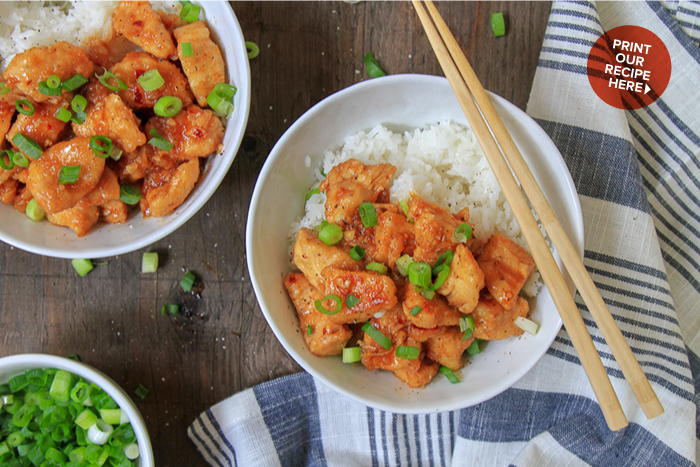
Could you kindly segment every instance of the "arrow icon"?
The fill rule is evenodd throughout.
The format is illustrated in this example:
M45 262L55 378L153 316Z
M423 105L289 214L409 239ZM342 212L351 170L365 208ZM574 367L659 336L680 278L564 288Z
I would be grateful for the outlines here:
M647 94L651 89L648 85L648 84L645 83L645 87L644 94Z

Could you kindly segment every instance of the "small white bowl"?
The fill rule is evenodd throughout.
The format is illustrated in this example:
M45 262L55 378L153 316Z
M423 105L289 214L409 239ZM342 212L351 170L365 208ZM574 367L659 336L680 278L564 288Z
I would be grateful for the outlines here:
M216 190L226 175L236 155L243 138L249 115L251 94L249 62L244 37L237 19L228 2L220 1L202 1L203 15L211 29L213 38L220 46L226 63L229 82L238 87L234 99L234 112L226 123L223 154L210 156L192 193L174 213L161 218L143 218L140 212L132 213L126 224L108 224L100 222L84 237L78 238L72 230L50 224L48 221L34 222L16 211L12 206L0 202L0 240L23 250L41 255L65 258L99 258L127 253L149 245L172 233L198 212Z
M151 443L145 423L134 403L126 393L111 379L97 370L83 363L71 359L43 354L20 354L11 356L0 358L0 384L5 383L12 377L32 369L39 368L43 369L50 368L64 370L79 376L97 385L113 398L120 408L126 412L135 434L140 451L137 467L151 467L155 465Z
M422 127L447 119L469 125L446 78L422 75L393 75L363 82L336 93L317 104L296 121L279 140L268 157L256 184L249 212L246 235L247 260L253 286L264 315L273 331L288 353L307 371L327 385L356 400L373 407L398 413L422 413L457 409L474 405L493 397L510 387L534 366L550 346L561 326L561 321L546 287L532 302L532 319L541 325L537 336L524 335L518 338L490 342L482 354L470 358L467 366L461 372L462 383L454 386L439 374L425 389L410 389L387 371L370 372L360 365L344 365L339 357L320 358L309 353L299 328L297 314L283 286L283 277L291 271L287 237L289 226L303 215L305 195L315 181L312 168L320 166L324 149L339 147L347 137L361 130L368 130L381 123L394 131ZM580 206L573 182L561 156L551 140L537 124L522 111L502 98L492 95L495 106L510 131L558 217L581 255L583 250L583 225ZM311 168L307 168L304 162L306 156L311 156ZM563 269L559 257L555 254L559 266Z

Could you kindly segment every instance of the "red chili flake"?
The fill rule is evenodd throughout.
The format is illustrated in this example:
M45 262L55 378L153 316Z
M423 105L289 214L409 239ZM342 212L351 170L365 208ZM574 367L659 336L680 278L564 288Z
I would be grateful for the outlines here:
M143 24L144 23L140 20L136 20L138 21L133 22L133 25L138 26L142 26Z
M200 138L204 136L204 134L201 129L197 128L195 128L193 132L195 137Z

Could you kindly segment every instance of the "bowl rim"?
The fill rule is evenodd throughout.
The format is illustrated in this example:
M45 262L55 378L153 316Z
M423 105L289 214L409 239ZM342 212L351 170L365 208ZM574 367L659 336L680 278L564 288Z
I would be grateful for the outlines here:
M140 451L139 459L144 459L138 467L151 467L155 465L153 451L146 424L137 407L124 390L115 382L105 374L93 367L83 362L48 354L18 354L0 358L0 376L15 375L36 368L52 368L64 370L80 376L97 385L110 395L122 410L126 412L135 434ZM25 369L4 371L9 366L21 366Z
M423 409L409 406L396 407L381 402L364 399L331 380L307 364L304 357L293 347L280 338L282 331L263 306L260 298L262 295L253 258L253 234L255 213L254 209L257 205L262 194L261 185L274 170L274 163L296 131L328 106L332 105L337 101L345 99L346 95L381 86L399 85L404 81L422 80L431 85L450 86L446 77L422 74L395 74L358 82L328 96L309 109L288 128L270 152L258 177L251 200L248 213L246 229L246 259L252 284L261 310L268 324L285 351L306 371L327 386L353 400L374 408L395 413L412 414L439 413L469 407L493 398L515 384L536 365L547 352L564 324L557 312L556 332L553 332L540 356L529 364L509 373L508 378L509 384L502 390L492 393L476 402L464 404L457 401ZM538 138L542 138L556 150L556 156L565 169L565 185L573 195L573 207L576 211L572 213L571 223L575 230L574 246L580 257L583 258L583 220L580 200L568 167L556 145L536 121L521 109L497 94L487 91L492 100L511 111L517 117L535 125ZM571 293L575 291L569 275L564 271ZM558 253L554 250L555 261L562 263Z
M79 258L98 258L115 256L132 252L152 244L176 231L202 209L221 184L231 167L243 139L249 118L251 103L251 72L245 44L245 40L241 27L230 3L222 0L218 0L211 2L226 5L223 9L229 16L232 24L226 28L235 36L236 41L231 43L237 47L233 51L236 56L245 57L240 63L243 69L241 74L242 82L236 83L240 95L238 108L234 112L243 112L241 128L231 128L233 135L230 147L232 147L231 153L206 184L196 187L198 204L191 204L178 214L174 220L135 241L116 247L97 247L76 251L34 244L26 241L19 236L9 236L0 230L0 241L14 247L30 253L51 257L68 259Z

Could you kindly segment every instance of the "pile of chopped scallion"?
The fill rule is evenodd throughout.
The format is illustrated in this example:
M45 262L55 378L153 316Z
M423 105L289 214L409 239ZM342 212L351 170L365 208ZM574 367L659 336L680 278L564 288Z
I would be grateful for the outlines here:
M10 379L6 384L0 384L0 465L7 467L43 467L58 466L67 467L90 466L134 467L139 451L134 432L125 413L104 390L78 376L64 370L48 369L32 369Z

